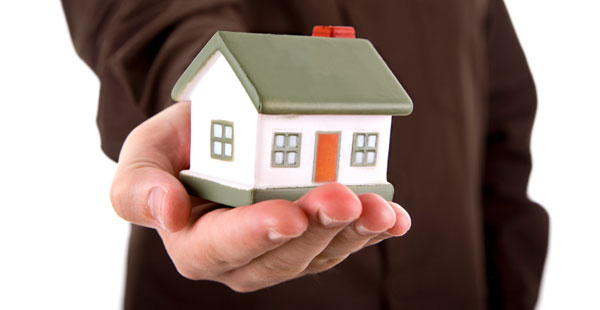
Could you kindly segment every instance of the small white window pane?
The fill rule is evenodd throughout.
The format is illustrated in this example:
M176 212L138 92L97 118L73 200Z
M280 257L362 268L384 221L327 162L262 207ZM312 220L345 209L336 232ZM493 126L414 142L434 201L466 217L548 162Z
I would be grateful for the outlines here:
M375 147L376 145L377 140L377 136L375 135L369 135L368 138L368 147Z
M213 153L216 155L221 155L222 153L222 143L218 141L214 141L213 144Z
M367 152L367 154L366 163L371 164L373 164L375 161L375 153L374 151L371 151Z
M355 152L354 163L357 164L362 164L363 162L364 153L361 151L357 152Z
M282 152L275 152L274 160L275 164L283 164L283 159L284 153Z
M214 123L213 126L213 137L220 138L222 138L222 126L223 125Z
M225 138L228 139L232 139L233 133L232 127L230 126L225 126Z
M356 146L359 147L364 147L365 140L365 136L362 134L360 134L356 136Z
M275 146L283 148L285 144L285 136L283 135L276 135L275 138Z
M232 144L230 143L225 143L224 146L224 155L227 157L232 157Z
M288 137L288 147L295 148L298 146L298 136L296 135L291 135L289 136Z
M296 163L296 152L288 152L287 155L286 164L291 165L295 165Z

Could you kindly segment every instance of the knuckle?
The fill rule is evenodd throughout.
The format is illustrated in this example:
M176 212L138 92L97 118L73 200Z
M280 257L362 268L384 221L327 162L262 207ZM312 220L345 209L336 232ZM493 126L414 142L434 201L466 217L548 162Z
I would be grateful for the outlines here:
M208 265L213 267L222 268L229 266L230 264L229 262L222 258L219 255L216 247L211 243L210 245L203 249L203 255L198 255L196 260L196 264L201 265Z
M190 252L181 252L175 251L166 244L165 245L170 257L178 273L182 276L188 279L193 280L210 280L216 277L219 273L214 272L204 264L200 263L200 260L195 256L190 256Z
M190 280L200 280L204 279L195 269L189 268L184 267L179 264L175 264L176 269L179 274L184 277Z
M263 261L263 266L268 272L281 278L291 278L301 273L305 269L306 265L299 265L288 262L280 257L276 256L270 258Z
M221 256L219 248L211 242L192 255L192 265L196 268L202 270L210 271L210 274L219 274L236 268L244 264L240 262L232 262L231 259L226 259ZM239 266L236 265L239 263Z
M390 237L383 237L381 238L374 238L369 241L364 247L369 247L378 244L383 241L389 238Z
M239 268L248 264L251 260L252 259L244 258L232 258L230 261L226 262L219 260L219 262L223 265L221 266L226 266L230 269L234 269Z
M245 283L225 283L229 288L236 292L241 293L247 293L256 291L262 288L264 288L264 286L260 286L255 284Z
M199 259L196 257L191 257L187 254L181 253L175 253L171 251L168 251L169 255L174 266L178 273L185 278L191 280L195 281L202 280L216 280L220 278L223 274L221 270L215 270L214 267L207 266L206 262L202 263L198 263Z
M306 272L310 274L322 272L331 268L335 266L344 260L348 257L348 255L340 257L327 257L319 255L313 259L306 269Z
M189 279L196 280L205 279L215 279L235 268L229 260L223 259L218 249L212 244L209 243L199 247L182 246L172 249L167 246L167 251L180 274Z
M182 255L168 251L174 265L178 273L182 276L190 280L204 280L208 279L206 273L201 269L196 266L188 260L182 258Z

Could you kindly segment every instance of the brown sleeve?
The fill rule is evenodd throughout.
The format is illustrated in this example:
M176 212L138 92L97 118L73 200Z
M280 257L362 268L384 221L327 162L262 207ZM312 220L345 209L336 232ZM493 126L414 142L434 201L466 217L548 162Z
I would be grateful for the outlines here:
M485 232L489 299L490 309L533 309L537 299L547 249L549 218L544 209L527 198L527 188L531 165L531 158L529 148L531 131L536 109L536 95L534 83L525 58L502 0L492 0L489 21L488 49L490 84L490 101L483 191Z
M130 131L146 119L171 104L170 93L172 87L179 76L203 46L217 30L245 31L237 0L206 0L202 1L172 0L62 0L63 6L75 48L80 56L94 71L100 79L99 107L97 120L102 142L102 149L112 160L117 160L123 142Z

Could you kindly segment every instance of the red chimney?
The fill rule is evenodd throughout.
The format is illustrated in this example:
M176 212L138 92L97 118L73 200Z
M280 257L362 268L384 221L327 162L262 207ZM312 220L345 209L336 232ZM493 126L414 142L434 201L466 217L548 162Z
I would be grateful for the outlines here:
M355 31L354 27L348 26L326 26L318 25L314 26L312 36L324 37L347 38L356 38Z

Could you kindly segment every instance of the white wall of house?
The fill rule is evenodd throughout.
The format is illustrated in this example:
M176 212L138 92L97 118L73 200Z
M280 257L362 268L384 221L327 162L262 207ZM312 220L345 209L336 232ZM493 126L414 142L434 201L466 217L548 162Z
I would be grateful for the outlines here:
M391 122L391 116L351 115L267 115L259 114L258 119L256 154L256 188L285 187L314 186L313 175L315 151L315 140L317 131L341 131L341 137L339 141L338 182L350 185L373 184L379 184L387 182L386 178ZM274 132L297 132L302 134L300 156L300 166L296 168L271 167L271 161ZM379 136L376 165L364 167L354 167L350 166L353 137L354 132L378 132Z
M313 182L316 141L316 132L340 132L337 181L348 185L379 184L387 182L386 177L390 134L391 116L353 115L270 115L258 114L248 95L224 56L217 51L189 85L184 97L191 99L191 138L190 169L196 176L241 189L260 188L314 186L319 184ZM293 133L301 133L301 146L298 167L271 167L274 132ZM233 122L234 132L233 161L227 161L211 158L211 130L210 125L212 120L223 120ZM354 167L350 165L351 160L353 136L354 132L378 132L378 144L375 166Z
M257 111L239 80L223 55L218 51L211 58L189 87L194 89L190 92L191 106L191 139L190 170L200 177L243 189L253 188L255 177L256 132L258 117ZM233 122L233 135L234 139L233 154L233 161L227 161L211 158L211 130L210 125L212 120L224 120Z

